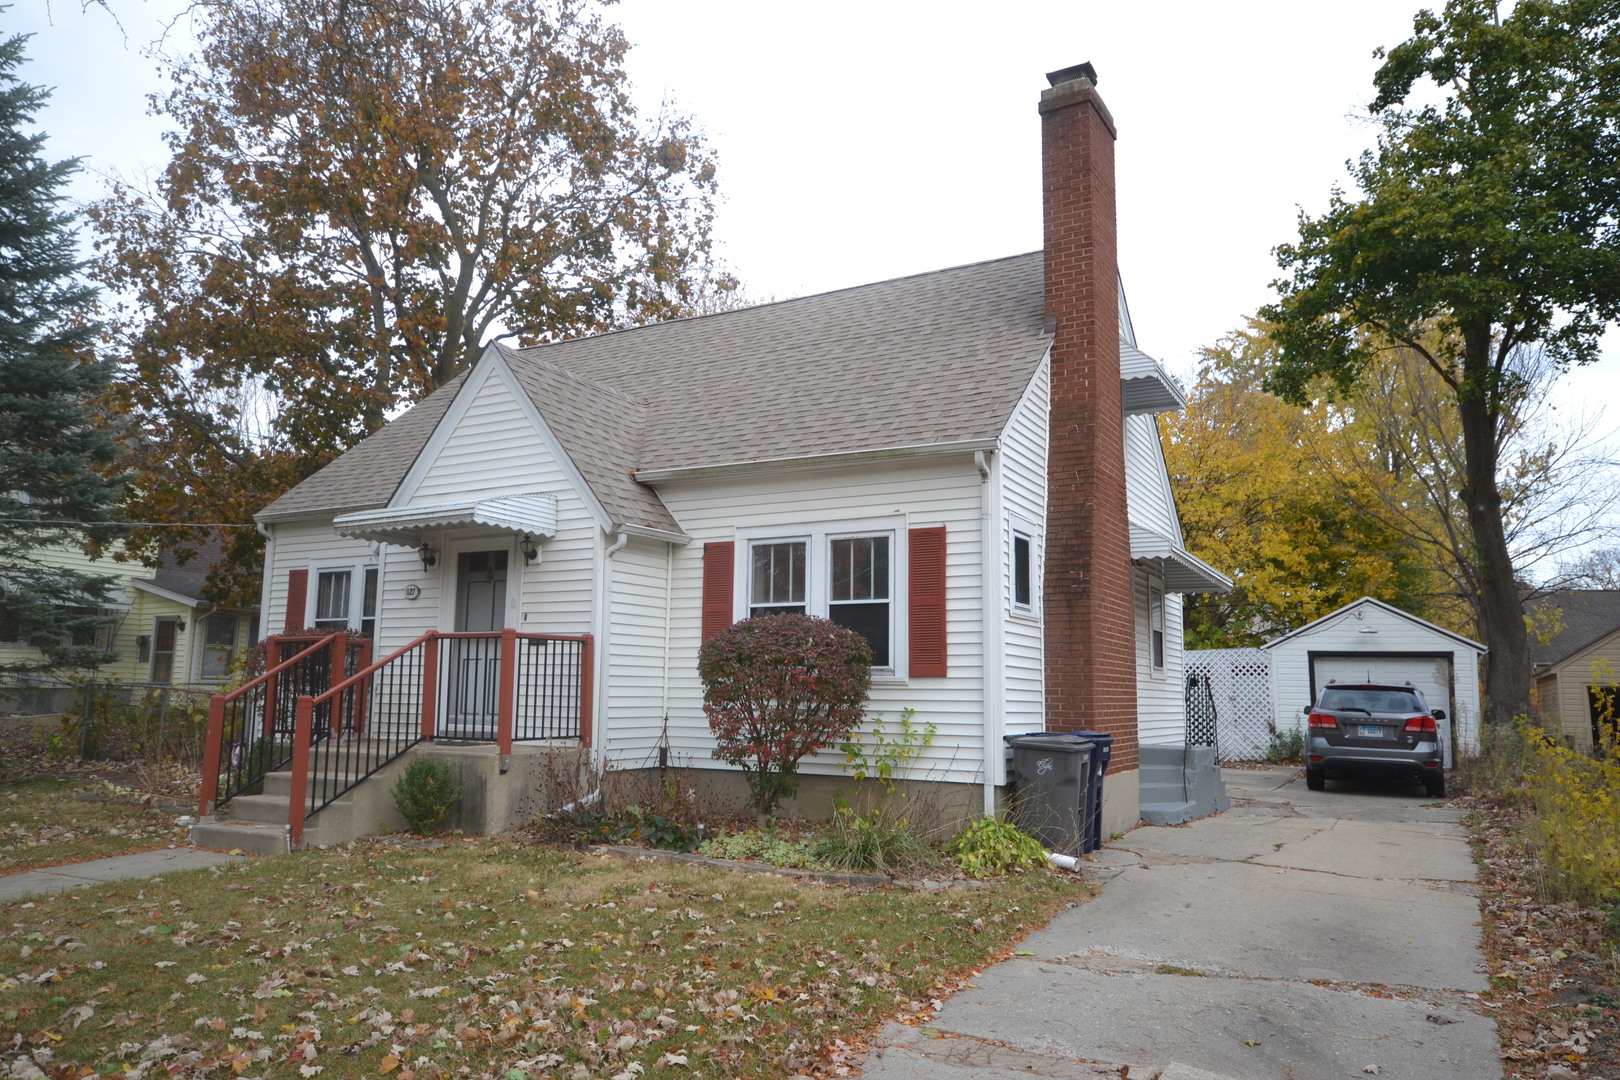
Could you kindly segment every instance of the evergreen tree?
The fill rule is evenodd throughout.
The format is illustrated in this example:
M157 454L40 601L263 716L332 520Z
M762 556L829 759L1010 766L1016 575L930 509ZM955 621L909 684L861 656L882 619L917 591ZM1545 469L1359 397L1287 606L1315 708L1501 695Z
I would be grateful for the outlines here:
M15 72L24 61L25 36L14 36L0 45L0 641L21 642L38 650L38 656L0 662L0 677L91 666L104 658L95 633L108 622L103 613L112 579L51 565L51 554L89 543L104 544L122 531L112 518L112 506L123 484L105 475L118 456L115 441L96 425L91 402L110 377L108 366L91 358L91 345L98 331L90 316L96 293L81 280L71 216L61 210L63 183L79 165L75 159L48 164L41 156L45 135L28 131L49 92L21 81Z

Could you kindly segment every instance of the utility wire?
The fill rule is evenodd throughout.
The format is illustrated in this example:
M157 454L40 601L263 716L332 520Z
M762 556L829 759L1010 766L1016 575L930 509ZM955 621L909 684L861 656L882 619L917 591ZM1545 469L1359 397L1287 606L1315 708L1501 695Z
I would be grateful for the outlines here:
M114 520L92 522L37 518L0 518L0 524L29 524L47 526L78 526L91 527L105 525L118 525L131 527L150 528L172 527L177 528L256 528L255 523L193 523L171 522L133 522Z

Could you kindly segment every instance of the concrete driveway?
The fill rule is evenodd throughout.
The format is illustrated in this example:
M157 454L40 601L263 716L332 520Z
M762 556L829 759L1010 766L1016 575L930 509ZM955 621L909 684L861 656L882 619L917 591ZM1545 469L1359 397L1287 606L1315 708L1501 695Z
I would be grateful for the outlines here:
M1413 786L1330 781L1326 792L1309 792L1298 769L1225 770L1232 810L1182 827L1140 827L1100 851L1092 874L1105 884L1099 897L1061 915L1021 947L1032 954L995 965L947 1003L929 1028L884 1027L862 1075L883 1080L1109 1076L1143 1080L1321 1080L1377 1075L1385 1080L1490 1079L1502 1077L1495 1023L1471 994L1487 987L1479 941L1476 875L1458 812L1438 807Z

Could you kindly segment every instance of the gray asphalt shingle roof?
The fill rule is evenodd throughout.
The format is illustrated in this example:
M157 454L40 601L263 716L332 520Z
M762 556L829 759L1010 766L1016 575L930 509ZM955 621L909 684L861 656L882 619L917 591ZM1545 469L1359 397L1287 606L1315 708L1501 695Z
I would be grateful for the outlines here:
M700 467L994 438L1000 434L1045 352L1042 254L1037 252L823 294L503 353L536 406L615 522L675 527L655 493L631 479L634 470ZM273 503L262 515L273 517L385 505L448 407L460 380L445 387Z
M1558 664L1605 636L1620 628L1620 590L1558 590L1546 594L1529 604L1533 612L1543 612L1550 608L1558 609L1557 631L1549 640L1541 641L1535 631L1534 625L1544 623L1545 619L1534 619L1530 640L1531 663L1537 669Z

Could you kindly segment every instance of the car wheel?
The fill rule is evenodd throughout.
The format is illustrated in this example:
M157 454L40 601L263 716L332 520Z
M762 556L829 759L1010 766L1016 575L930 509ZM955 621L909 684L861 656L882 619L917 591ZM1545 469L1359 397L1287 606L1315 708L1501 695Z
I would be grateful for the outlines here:
M1446 781L1443 772L1425 776L1424 781L1427 798L1442 799L1446 797Z
M1306 785L1309 790L1316 791L1325 790L1325 770L1307 768L1305 772Z

